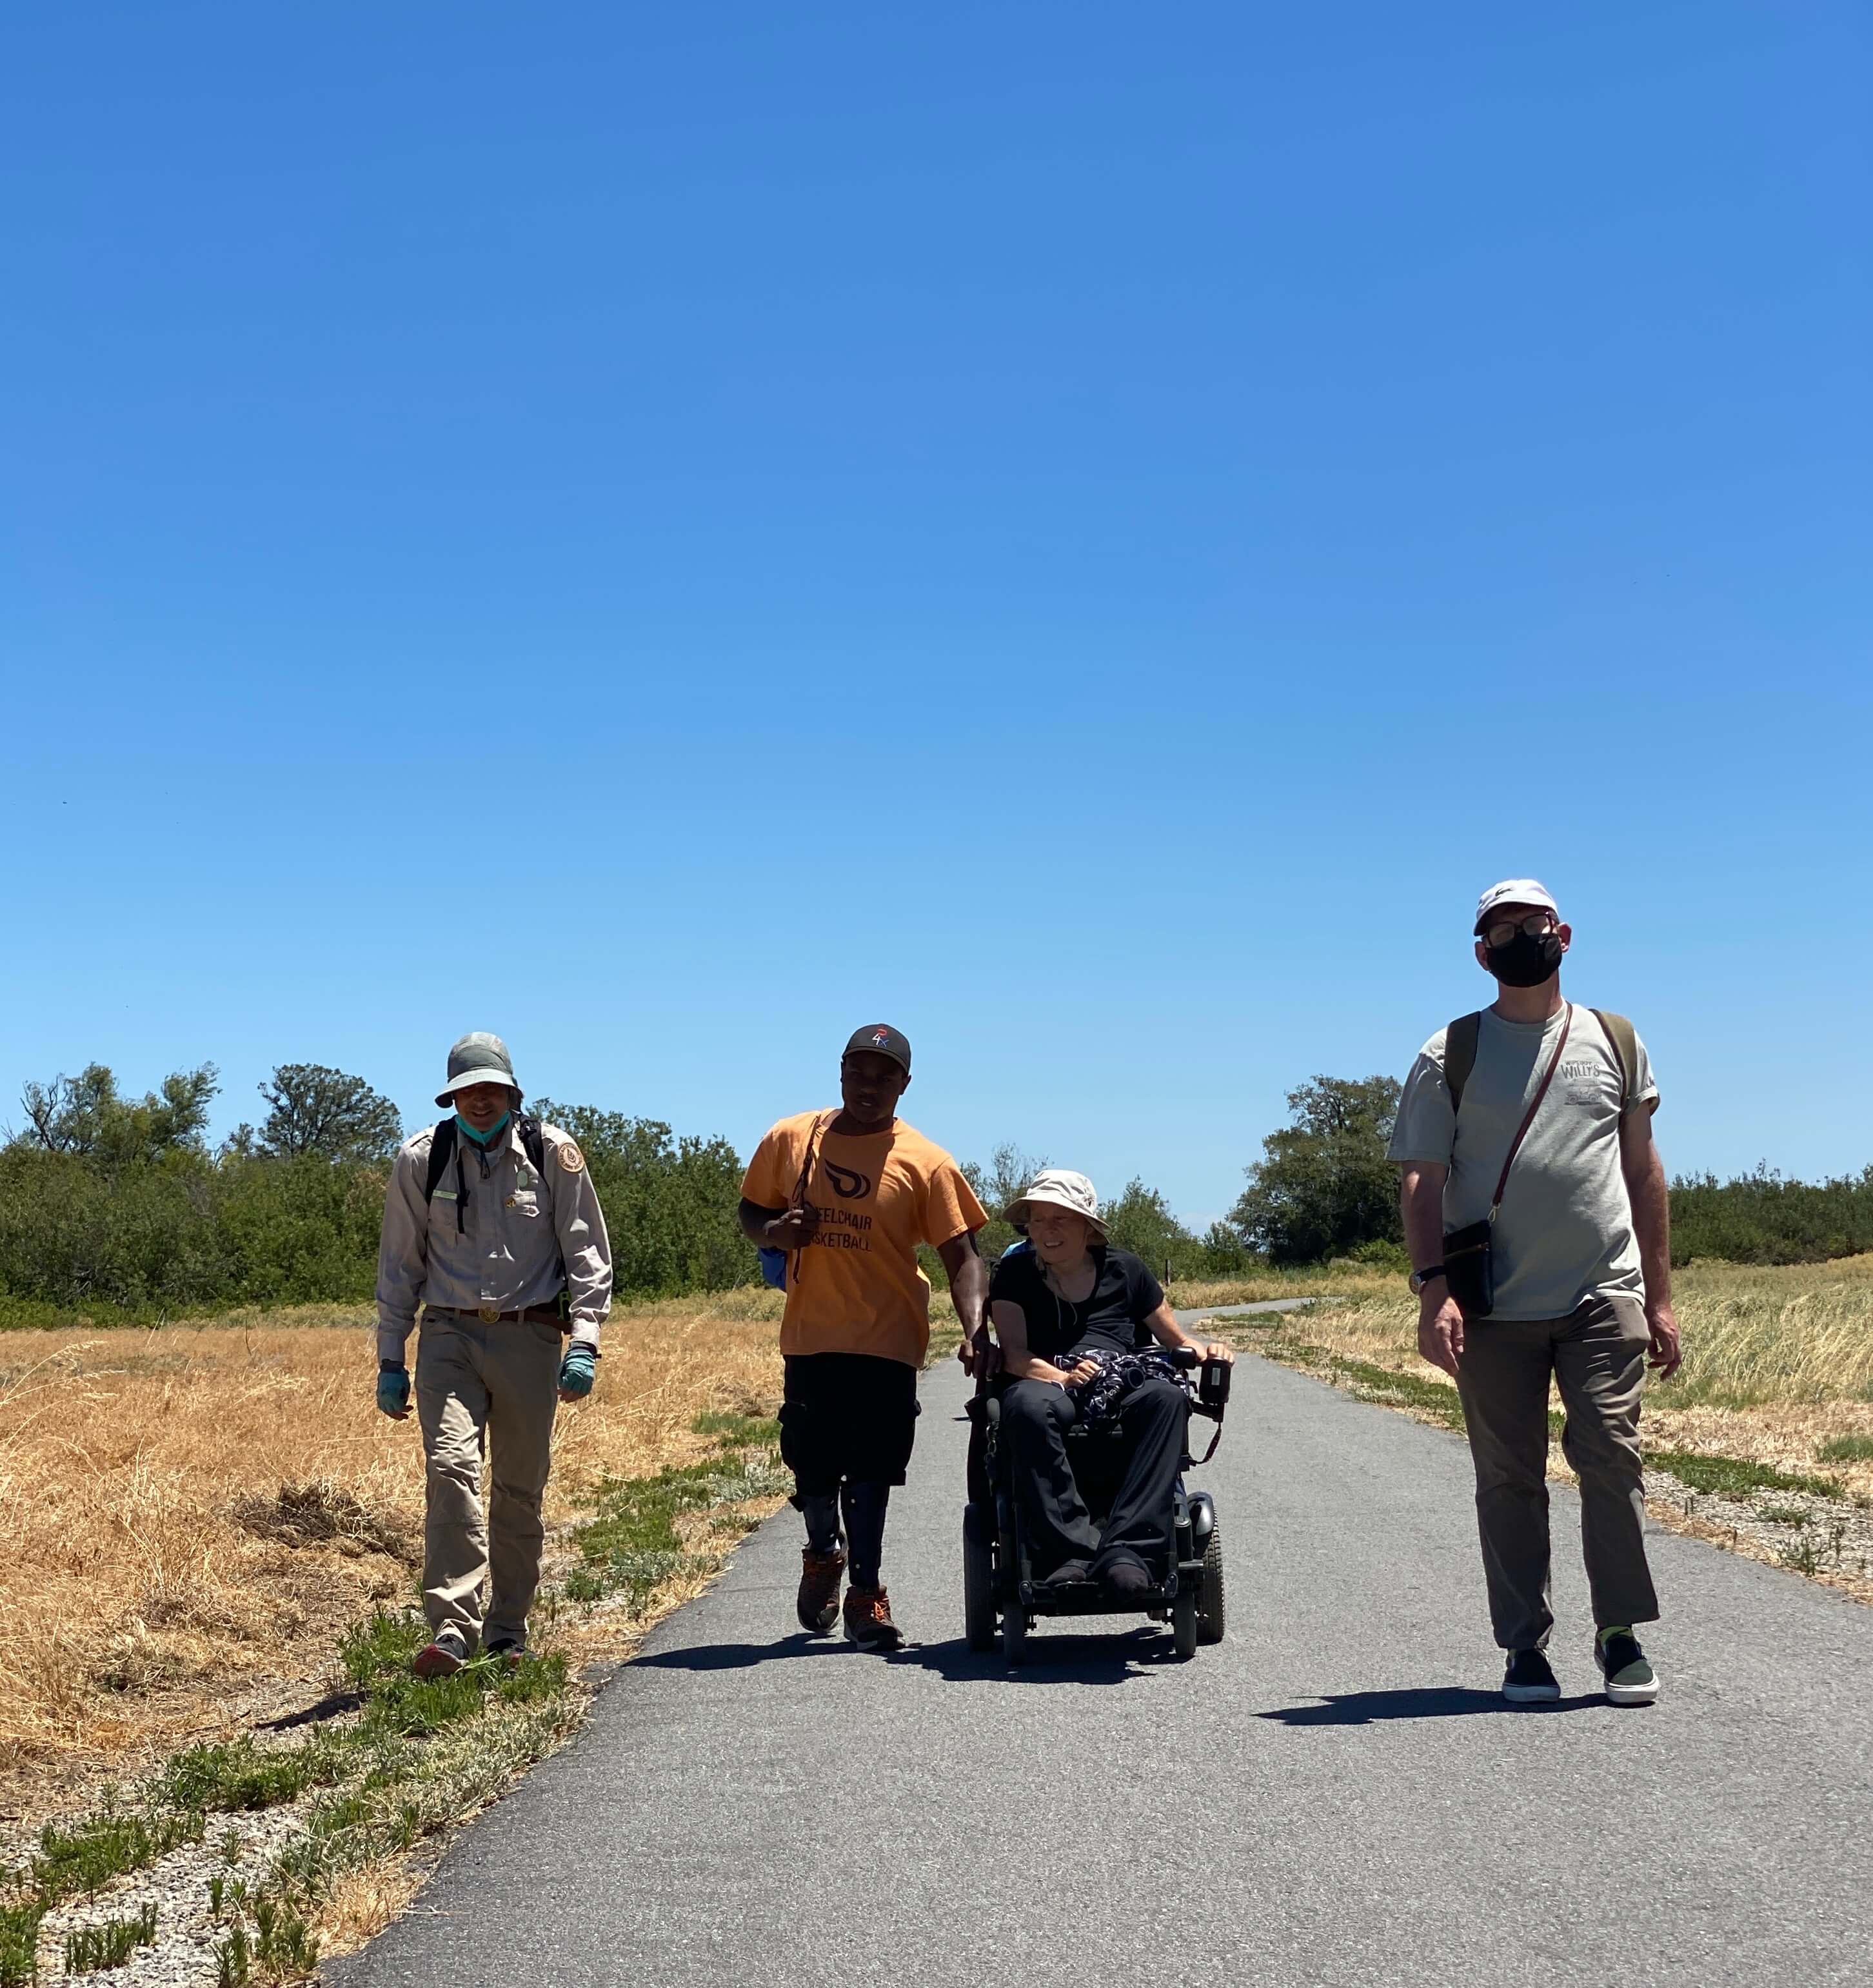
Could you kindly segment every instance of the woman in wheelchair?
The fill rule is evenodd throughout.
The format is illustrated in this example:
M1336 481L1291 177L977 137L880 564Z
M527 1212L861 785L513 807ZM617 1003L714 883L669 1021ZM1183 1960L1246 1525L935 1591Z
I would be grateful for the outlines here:
M1173 1487L1182 1456L1188 1398L1152 1348L1187 1349L1205 1359L1232 1360L1227 1346L1194 1341L1178 1324L1157 1280L1139 1257L1108 1245L1093 1185L1084 1175L1052 1168L1039 1173L1008 1218L1026 1229L1033 1249L1005 1256L995 1270L990 1290L991 1314L1008 1382L1002 1397L999 1421L1012 1463L1011 1485L1030 1565L1050 1585L1095 1581L1118 1608L1133 1607L1164 1578L1172 1547ZM1117 1490L1103 1525L1096 1526L1069 1459L1066 1434L1081 1423L1116 1424L1118 1449Z

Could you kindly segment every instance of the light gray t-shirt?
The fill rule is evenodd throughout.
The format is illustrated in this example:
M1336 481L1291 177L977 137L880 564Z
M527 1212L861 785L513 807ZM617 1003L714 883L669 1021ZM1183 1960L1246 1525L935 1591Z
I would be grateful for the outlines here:
M1621 1161L1618 1128L1622 1111L1654 1105L1659 1096L1642 1041L1622 1095L1618 1055L1591 1009L1575 1004L1564 1056L1512 1166L1492 1239L1496 1298L1491 1317L1512 1321L1562 1318L1591 1295L1627 1293L1643 1298L1643 1277ZM1510 1144L1553 1056L1566 1007L1542 1024L1509 1023L1488 1009L1481 1015L1476 1063L1465 1085L1460 1117L1454 1111L1443 1069L1447 1031L1440 1030L1422 1048L1406 1082L1388 1156L1395 1162L1430 1161L1449 1166L1444 1198L1444 1226L1452 1231L1486 1218Z

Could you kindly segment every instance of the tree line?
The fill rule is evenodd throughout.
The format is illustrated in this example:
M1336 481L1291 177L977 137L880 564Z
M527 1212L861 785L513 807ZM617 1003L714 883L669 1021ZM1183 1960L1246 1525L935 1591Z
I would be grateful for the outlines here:
M211 1148L205 1128L220 1080L213 1064L173 1073L144 1096L127 1095L105 1065L23 1090L24 1124L0 1144L0 1317L32 1323L76 1314L140 1318L242 1303L367 1300L372 1294L385 1177L404 1132L396 1107L363 1079L319 1064L282 1064L259 1088L265 1112ZM1178 1219L1163 1195L1135 1177L1106 1205L1111 1238L1175 1279L1217 1278L1346 1259L1403 1265L1395 1171L1384 1157L1400 1097L1395 1079L1315 1077L1287 1094L1290 1122L1266 1135L1231 1212L1199 1236ZM584 1149L612 1231L618 1296L627 1300L727 1289L756 1280L757 1263L735 1219L743 1161L727 1139L679 1135L663 1122L544 1098L535 1107L569 1131ZM1706 1175L1672 1184L1673 1256L1770 1263L1814 1261L1873 1249L1873 1166L1858 1177L1804 1184L1766 1170L1723 1183ZM1016 1237L1006 1212L1044 1161L1007 1144L964 1169L991 1218L981 1242L991 1260Z

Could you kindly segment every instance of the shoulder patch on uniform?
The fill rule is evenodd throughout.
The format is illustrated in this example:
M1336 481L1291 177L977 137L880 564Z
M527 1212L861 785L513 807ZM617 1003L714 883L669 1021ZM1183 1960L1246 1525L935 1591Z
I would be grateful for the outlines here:
M563 1170L575 1173L584 1169L587 1163L582 1151L575 1142L568 1141L556 1148L557 1164Z

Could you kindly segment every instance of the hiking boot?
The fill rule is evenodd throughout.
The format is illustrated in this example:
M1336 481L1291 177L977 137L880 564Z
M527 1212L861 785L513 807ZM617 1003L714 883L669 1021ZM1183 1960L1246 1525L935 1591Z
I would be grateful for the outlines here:
M1558 1700L1561 1693L1559 1683L1543 1653L1537 1648L1511 1652L1508 1656L1502 1689L1504 1698L1513 1702L1531 1702Z
M466 1641L460 1630L450 1625L440 1630L431 1641L416 1654L411 1662L412 1671L419 1679L434 1679L450 1676L460 1671L468 1660Z
M1605 1681L1605 1694L1609 1702L1617 1706L1651 1704L1658 1696L1659 1684L1655 1673L1630 1628L1621 1628L1604 1632L1596 1637L1594 1655Z
M796 1614L800 1625L810 1635L830 1635L838 1617L840 1585L846 1564L845 1556L837 1547L821 1553L809 1547L803 1550L803 1571L796 1599Z
M843 1604L845 1633L858 1648L892 1652L902 1646L903 1636L891 1618L887 1591L882 1585L873 1589L850 1588Z

